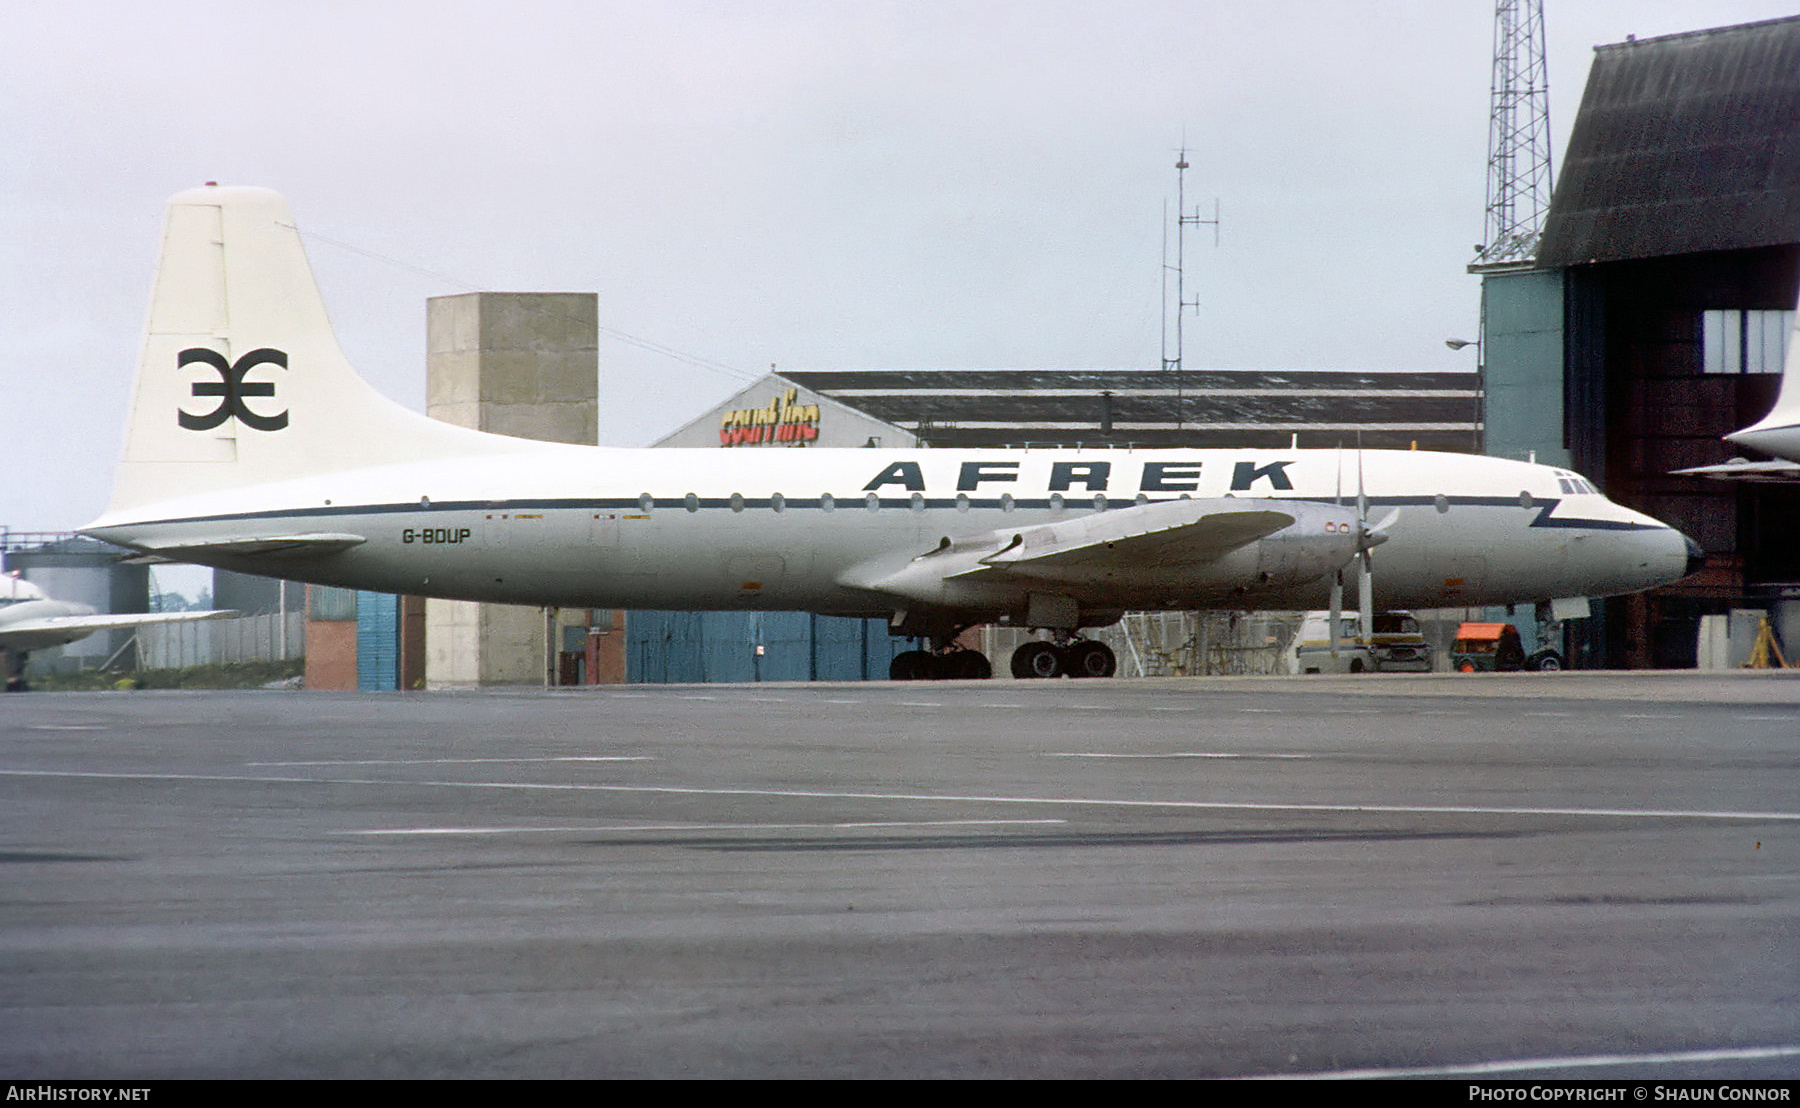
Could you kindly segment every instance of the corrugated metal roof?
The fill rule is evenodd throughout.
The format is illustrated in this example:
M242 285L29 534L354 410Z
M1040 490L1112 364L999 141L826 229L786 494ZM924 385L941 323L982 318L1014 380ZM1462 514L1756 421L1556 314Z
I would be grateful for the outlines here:
M1027 390L1066 389L1104 390L1184 388L1191 392L1199 389L1228 388L1265 392L1293 389L1380 390L1458 389L1474 387L1474 374L1462 371L1433 373L1284 370L1187 369L1181 371L1126 368L1026 368L898 369L782 371L780 376L826 395L857 388L902 389L933 391L947 388Z
M936 446L993 446L1032 443L1134 444L1139 446L1284 445L1295 432L1314 446L1353 440L1360 431L1369 447L1418 445L1467 450L1478 421L1478 376L1473 373L1373 373L1302 371L1040 369L973 369L959 370L783 371L784 378L909 431Z
M1782 19L1598 47L1537 256L1541 266L1563 266L1800 242L1800 17Z

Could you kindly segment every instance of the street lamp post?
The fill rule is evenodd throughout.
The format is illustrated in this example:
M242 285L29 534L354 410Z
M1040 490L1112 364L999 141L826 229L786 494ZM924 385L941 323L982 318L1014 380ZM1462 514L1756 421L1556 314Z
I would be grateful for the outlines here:
M1474 346L1476 350L1476 383L1472 432L1472 448L1475 453L1481 453L1484 424L1485 394L1485 368L1481 339L1471 340L1456 338L1445 339L1445 346L1454 351L1459 351L1469 346Z

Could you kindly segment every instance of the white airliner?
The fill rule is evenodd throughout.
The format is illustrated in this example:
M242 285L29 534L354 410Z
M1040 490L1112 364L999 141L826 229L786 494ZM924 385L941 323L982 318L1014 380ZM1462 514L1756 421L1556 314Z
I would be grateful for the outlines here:
M924 638L932 649L901 654L895 676L988 676L987 659L952 642L961 630L993 621L1043 630L1055 640L1028 642L1011 660L1019 676L1110 675L1113 655L1079 631L1115 621L1122 611L1214 608L1304 610L1337 604L1342 571L1378 544L1382 607L1423 608L1627 594L1680 579L1699 550L1667 525L1613 503L1571 472L1516 461L1429 452L1274 449L1111 450L623 449L551 444L460 429L402 408L368 387L340 353L286 203L268 190L207 186L172 198L112 507L84 533L149 553L251 573L386 592L531 605L706 610L750 608L889 618L894 632Z
M65 645L106 629L216 618L237 614L229 610L159 613L99 614L89 605L51 599L32 583L12 574L0 574L0 680L8 690L21 689L25 655L31 651Z

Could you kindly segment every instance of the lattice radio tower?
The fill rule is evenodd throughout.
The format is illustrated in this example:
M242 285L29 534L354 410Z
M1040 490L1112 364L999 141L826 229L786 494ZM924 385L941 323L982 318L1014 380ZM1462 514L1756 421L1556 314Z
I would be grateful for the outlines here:
M1484 245L1477 246L1476 266L1524 262L1534 260L1552 190L1548 89L1542 0L1496 0Z

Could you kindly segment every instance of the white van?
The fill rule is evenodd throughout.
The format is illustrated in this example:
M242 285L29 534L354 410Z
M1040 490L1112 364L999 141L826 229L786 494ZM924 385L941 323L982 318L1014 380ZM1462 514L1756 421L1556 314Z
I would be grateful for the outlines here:
M1358 673L1375 671L1378 667L1376 654L1370 645L1363 641L1359 631L1360 617L1356 612L1341 612L1339 617L1337 651L1332 653L1330 611L1313 611L1306 614L1288 652L1290 673L1297 675Z
M1331 652L1329 611L1308 611L1289 650L1289 672L1296 674L1354 673L1383 671L1428 672L1433 671L1433 651L1413 614L1405 611L1378 612L1374 616L1374 634L1365 638L1360 632L1360 616L1355 612L1340 612L1338 648L1335 658Z

